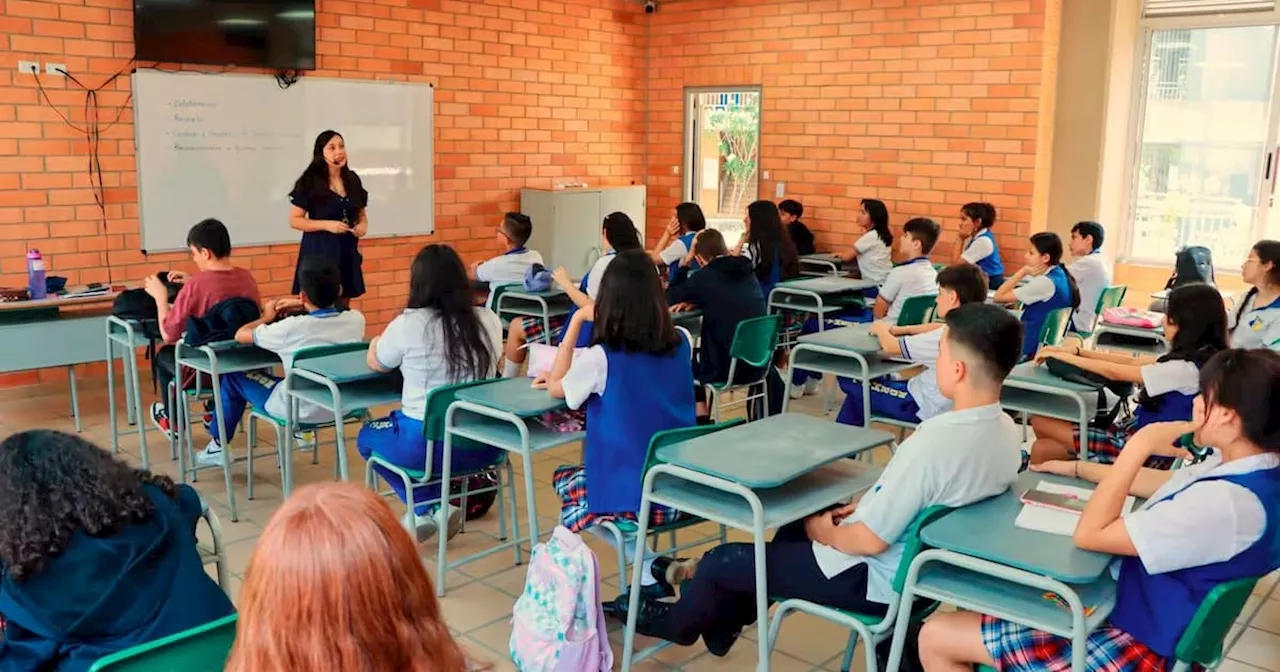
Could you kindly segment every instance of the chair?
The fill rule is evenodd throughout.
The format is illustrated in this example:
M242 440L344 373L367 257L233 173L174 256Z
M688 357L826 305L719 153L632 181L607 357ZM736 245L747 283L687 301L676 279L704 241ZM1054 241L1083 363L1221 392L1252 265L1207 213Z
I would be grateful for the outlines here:
M1097 322L1101 320L1103 311L1109 308L1120 307L1127 292L1127 285L1118 285L1116 286L1109 286L1104 289L1100 295L1095 312L1095 321L1090 332L1081 334L1082 337L1088 338L1097 327Z
M1175 672L1186 672L1193 664L1212 670L1221 660L1225 651L1224 642L1236 619L1241 613L1257 582L1257 578L1243 578L1217 585L1204 599L1187 628L1179 639L1175 649Z
M237 615L233 614L221 619L101 658L90 668L90 672L166 672L170 671L195 672L221 672L224 668L236 636Z
M911 296L904 300L897 321L897 326L905 326L925 324L931 320L934 308L935 310L937 294Z
M1070 324L1073 310L1070 306L1050 311L1042 324L1039 336L1039 346L1060 346Z
M865 672L876 672L878 668L875 651L876 645L891 634L898 616L900 598L911 563L924 546L919 536L920 529L950 512L950 508L942 506L930 506L918 514L904 533L905 544L904 551L892 583L896 595L884 615L874 615L836 609L800 599L790 599L782 600L770 621L768 636L769 650L773 650L783 620L791 611L800 611L852 629L841 668L841 672L848 672L851 668L853 658L859 639L864 640ZM911 608L911 622L920 622L933 613L939 605L938 601L916 601Z
M778 344L781 315L767 315L744 320L737 325L730 350L731 359L726 382L705 383L712 420L718 420L722 405L748 405L754 400L760 400L767 405L767 376ZM758 379L739 383L733 383L739 361L745 366L757 367L761 372ZM729 392L748 387L760 385L760 393L750 394L741 400L723 404L719 398Z
M651 438L646 454L645 466L641 476L641 482L651 467L658 463L656 456L657 451L663 447L676 444L738 425L746 422L740 418L717 424L689 427L660 431ZM601 521L600 526L614 537L619 570L619 585L624 587L630 585L626 575L627 559L624 548L626 539L634 538L638 530L636 521L621 519ZM663 554L671 554L718 539L721 544L727 542L727 528L721 524L719 535L702 538L682 545L677 545L675 534L677 530L704 522L702 519L691 516L677 522L659 526L650 527L648 531L650 537L665 533L670 533L670 546Z
M201 496L202 518L210 529L211 545L207 547L197 543L197 549L203 565L214 564L217 576L217 582L227 596L231 597L226 555L222 537L221 525L217 516L209 507L207 502Z

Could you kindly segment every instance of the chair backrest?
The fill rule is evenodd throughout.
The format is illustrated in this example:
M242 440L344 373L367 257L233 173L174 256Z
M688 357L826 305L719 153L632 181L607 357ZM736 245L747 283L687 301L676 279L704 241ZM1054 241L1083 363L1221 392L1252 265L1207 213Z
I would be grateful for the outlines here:
M907 326L924 324L929 320L932 312L936 306L937 294L912 296L904 300L897 321L897 326Z
M903 554L893 579L892 585L895 592L901 594L905 583L909 568L916 555L926 548L918 533L923 527L949 513L953 509L941 505L929 506L917 514L903 534L905 545Z
M1102 292L1099 297L1098 305L1095 313L1100 317L1103 311L1108 308L1120 307L1127 292L1127 285L1107 286Z
M91 668L89 672L221 672L224 668L235 639L237 616L234 614L183 632L137 646L99 659Z
M1243 578L1218 585L1207 595L1197 610L1192 620L1176 645L1175 654L1177 660L1210 668L1217 664L1223 653L1224 641L1235 620L1243 609L1256 583L1257 578Z
M1039 345L1059 346L1066 334L1074 310L1069 307L1064 307L1049 312L1042 325L1039 337Z
M293 361L296 367L298 362L357 351L363 352L368 350L370 343L361 341L355 341L348 343L324 345L307 347L300 349L294 354Z
M502 295L511 288L521 286L516 284L506 283L492 284L486 301L485 306L496 313L500 304L499 300Z
M494 378L478 380L439 386L428 391L425 403L424 436L428 441L443 441L444 437L445 420L447 409L456 399L457 392L463 389L494 382ZM453 446L461 448L477 448L486 446L472 440L455 436Z
M778 343L781 316L774 314L743 320L736 326L730 353L731 357L742 361L752 367L763 368L771 362Z
M657 464L656 453L662 447L676 444L742 424L746 421L741 418L731 420L711 425L701 425L660 431L654 434L647 449L645 466L641 477L653 466Z

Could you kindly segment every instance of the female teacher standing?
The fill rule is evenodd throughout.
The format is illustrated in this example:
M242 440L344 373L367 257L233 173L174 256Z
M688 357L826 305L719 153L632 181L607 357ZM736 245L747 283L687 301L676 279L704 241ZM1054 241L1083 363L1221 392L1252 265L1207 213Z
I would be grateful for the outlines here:
M290 195L291 204L290 226L303 233L298 256L298 264L306 256L322 256L336 261L341 274L342 290L339 306L345 307L350 299L364 295L365 289L361 266L362 258L358 250L358 239L366 235L368 227L366 211L368 196L357 174L347 166L347 155L343 137L334 130L325 130L316 138L311 162L298 179ZM299 294L299 283L296 269L292 293Z

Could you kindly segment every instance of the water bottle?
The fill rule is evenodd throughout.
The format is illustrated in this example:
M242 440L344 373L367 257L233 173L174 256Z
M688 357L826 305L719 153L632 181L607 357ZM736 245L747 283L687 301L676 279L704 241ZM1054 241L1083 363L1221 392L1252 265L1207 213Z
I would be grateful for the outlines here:
M33 248L26 254L30 299L35 300L47 298L46 272L43 258L39 251Z

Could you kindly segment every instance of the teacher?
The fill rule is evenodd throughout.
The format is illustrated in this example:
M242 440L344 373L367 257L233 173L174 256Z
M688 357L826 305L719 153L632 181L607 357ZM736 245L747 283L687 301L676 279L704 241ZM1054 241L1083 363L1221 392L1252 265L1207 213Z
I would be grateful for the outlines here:
M319 256L332 259L340 269L342 288L338 305L345 309L350 300L365 294L365 287L361 268L362 257L358 250L358 240L367 234L368 224L366 209L368 196L357 174L349 168L343 136L331 129L318 134L314 144L312 160L296 182L290 195L290 227L303 232L298 255L298 265L307 256ZM296 269L291 293L297 294L301 291Z

